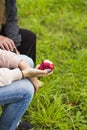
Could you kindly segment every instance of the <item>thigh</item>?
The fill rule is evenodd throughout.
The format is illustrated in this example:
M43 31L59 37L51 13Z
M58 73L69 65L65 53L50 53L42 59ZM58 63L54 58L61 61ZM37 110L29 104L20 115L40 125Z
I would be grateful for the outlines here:
M21 46L20 46L17 48L21 54L25 54L33 59L34 63L36 60L36 37L35 33L34 33L31 31L24 29L20 29L19 32L20 33L22 37Z
M29 49L31 49L34 45L36 48L36 37L35 33L32 32L32 31L25 29L20 29L19 32L20 33L22 37L21 46L18 47L18 50L21 52L19 53L26 54Z
M20 101L20 100L26 93L30 94L31 97L33 97L34 92L34 88L31 82L27 79L21 79L23 80L15 81L11 84L3 87L0 87L0 105L4 105L10 103L17 102L15 101Z

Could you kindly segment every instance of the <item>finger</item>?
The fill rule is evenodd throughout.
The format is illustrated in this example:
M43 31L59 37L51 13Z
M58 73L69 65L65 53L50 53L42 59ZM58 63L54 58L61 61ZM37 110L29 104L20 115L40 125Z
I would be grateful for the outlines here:
M53 71L49 73L46 75L48 76L50 75L53 74Z
M7 50L13 51L13 49L15 46L14 42L12 42L14 41L8 38L5 38L3 42L5 47L6 51ZM6 43L8 45L5 46Z
M42 77L46 76L48 72L46 71L48 70L44 70L42 71L37 71L36 74L37 77Z
M47 70L43 70L35 69L37 77L46 75L48 72Z
M4 41L3 45L5 49L5 50L10 51L10 49L6 41L5 43Z
M14 41L10 39L10 41L12 48L16 48Z
M3 44L3 42L0 46L1 49L5 50L5 48Z
M52 72L52 69L47 69L47 72L50 73Z
M10 40L6 41L6 42L10 51L13 51L14 47Z
M48 76L54 73L53 72L51 69L42 70L45 72L39 73L38 72L38 77L43 77Z

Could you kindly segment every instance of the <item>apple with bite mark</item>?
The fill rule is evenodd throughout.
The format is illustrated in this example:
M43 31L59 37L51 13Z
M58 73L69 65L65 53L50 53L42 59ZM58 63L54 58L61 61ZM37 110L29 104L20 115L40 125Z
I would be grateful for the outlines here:
M51 61L47 60L43 60L40 65L39 68L39 69L43 70L48 69L54 70L54 65Z

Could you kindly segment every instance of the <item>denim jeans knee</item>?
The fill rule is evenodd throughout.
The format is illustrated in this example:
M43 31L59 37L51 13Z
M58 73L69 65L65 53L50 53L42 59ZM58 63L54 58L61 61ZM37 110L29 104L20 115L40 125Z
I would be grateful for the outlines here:
M23 80L16 81L9 85L5 87L0 88L0 105L2 105L6 104L6 105L3 112L1 117L0 118L0 130L15 130L16 126L18 122L21 118L25 112L29 105L32 100L34 93L34 88L31 82L27 79L21 79Z
M32 59L29 57L25 55L22 54L18 55L18 56L22 58L26 61L27 61L29 65L33 68L34 67L34 63Z
M27 81L27 79L22 79L20 88L17 89L17 91L21 95L21 98L28 99L29 98L29 101L31 99L31 101L34 95L34 87L33 84L30 81L29 82ZM30 84L30 87L29 87L29 84ZM28 83L27 83L28 82ZM27 85L28 84L28 85Z

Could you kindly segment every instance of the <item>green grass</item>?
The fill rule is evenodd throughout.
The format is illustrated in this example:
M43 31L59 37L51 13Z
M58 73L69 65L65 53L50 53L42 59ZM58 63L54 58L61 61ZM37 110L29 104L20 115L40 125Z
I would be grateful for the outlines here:
M85 0L49 0L19 0L18 2L17 0L19 15L18 13L20 27L29 29L36 33L37 37L37 64L41 62L44 59L48 59L52 61L55 65L55 67L54 74L48 77L40 79L44 82L44 83L43 87L39 89L38 93L35 95L33 100L23 118L33 123L35 127L35 130L87 130L87 1Z

